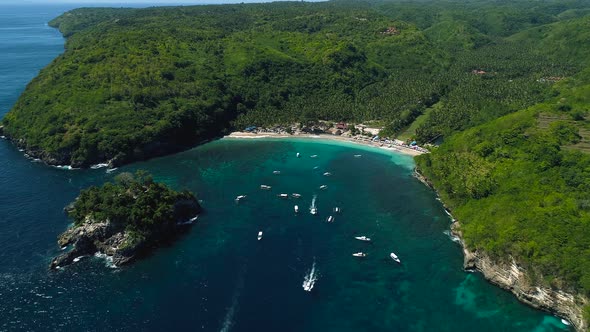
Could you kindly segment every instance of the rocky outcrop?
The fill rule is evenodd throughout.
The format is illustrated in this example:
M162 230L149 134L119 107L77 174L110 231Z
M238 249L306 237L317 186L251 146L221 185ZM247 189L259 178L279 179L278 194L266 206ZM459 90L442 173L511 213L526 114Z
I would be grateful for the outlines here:
M99 253L109 256L115 266L125 265L135 260L142 254L162 244L172 240L196 220L196 215L201 212L201 207L196 200L183 199L178 201L174 206L174 211L170 221L152 229L148 232L140 235L128 231L122 226L108 220L102 221L93 220L91 217L87 216L83 223L69 229L60 235L58 239L59 247L66 248L71 246L70 250L65 252L52 260L49 267L54 269L66 266L74 262L77 257L91 255ZM70 205L64 209L68 210L72 206Z
M588 326L583 316L583 306L588 304L588 299L584 296L580 294L574 294L540 285L536 284L528 277L527 271L512 258L509 258L509 263L501 263L491 257L482 251L472 251L466 247L462 239L464 258L464 268L468 270L477 270L481 272L487 280L511 292L521 301L536 308L544 310L564 318L574 326L577 331L588 331ZM453 234L462 240L459 222L454 221L451 228Z

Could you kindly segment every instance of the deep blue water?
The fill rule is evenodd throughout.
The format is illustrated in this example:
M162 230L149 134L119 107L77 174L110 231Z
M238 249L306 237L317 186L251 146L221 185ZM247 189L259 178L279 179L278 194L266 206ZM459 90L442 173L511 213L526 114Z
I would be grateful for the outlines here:
M171 330L194 331L567 331L558 319L518 303L513 296L485 282L480 275L463 272L461 249L445 234L450 222L433 194L411 177L412 160L404 156L394 156L347 145L332 145L303 140L279 141L220 140L183 153L128 166L109 174L102 170L66 171L31 162L6 141L0 140L0 315L0 330L55 331L158 331ZM59 272L48 271L47 264L58 251L56 238L70 223L61 209L85 187L110 180L115 174L142 168L154 173L156 179L179 189L188 189L198 194L206 211L188 234L171 247L164 248L132 266L111 270L100 259L88 258ZM63 50L63 40L58 32L46 26L46 22L72 6L0 6L0 116L10 109L28 82ZM315 262L320 277L311 293L304 292L301 286L305 275ZM336 205L344 209L332 224L323 222ZM297 192L304 196L299 200L280 200L275 194ZM311 216L307 209L315 193L320 216ZM399 266L387 257L394 250L404 262ZM365 244L352 238L358 235L367 235L374 241ZM249 197L239 205L232 200L241 193ZM350 255L360 250L369 254L364 260ZM260 191L259 184L272 185L272 191ZM258 230L265 232L262 242L255 239ZM302 209L297 216L292 212L295 203ZM281 170L281 175L273 175L272 170ZM326 171L333 173L331 177L321 175ZM327 183L327 190L317 189Z

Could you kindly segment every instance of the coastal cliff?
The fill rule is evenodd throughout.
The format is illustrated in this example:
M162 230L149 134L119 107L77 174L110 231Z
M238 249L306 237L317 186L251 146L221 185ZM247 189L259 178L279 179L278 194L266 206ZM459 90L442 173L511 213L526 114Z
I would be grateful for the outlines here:
M587 331L589 326L584 318L583 311L583 307L588 304L588 300L584 295L569 293L562 290L549 288L541 285L535 284L529 277L526 270L511 257L509 263L501 263L479 250L470 250L463 241L459 223L456 220L451 226L452 234L460 238L463 249L464 257L464 269L469 270L476 270L482 273L485 278L491 283L511 292L522 302L534 307L551 313L564 318L578 331Z
M510 263L501 262L480 250L473 250L467 247L463 238L460 223L452 217L451 233L460 240L464 256L464 270L478 270L490 282L514 294L518 300L535 308L543 310L564 318L578 331L588 331L589 327L584 315L584 306L588 305L589 301L584 295L551 288L537 284L529 278L529 272L512 257L509 258ZM417 169L414 170L414 177L428 187L437 192L432 182ZM449 216L451 212L447 205L441 201Z
M66 249L71 245L71 249L53 259L50 265L52 269L60 268L75 262L82 256L99 254L107 256L115 266L127 264L164 243L169 243L190 226L201 211L201 207L196 199L191 193L173 191L162 184L156 183L145 173L138 172L135 176L125 173L117 178L117 184L106 183L103 187L92 187L83 191L77 199L64 209L74 220L74 225L59 236L58 243L60 247Z

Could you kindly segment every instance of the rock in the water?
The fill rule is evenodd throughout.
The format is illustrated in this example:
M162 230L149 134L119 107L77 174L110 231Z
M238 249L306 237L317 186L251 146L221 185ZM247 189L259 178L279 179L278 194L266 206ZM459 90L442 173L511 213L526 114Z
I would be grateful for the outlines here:
M134 177L128 173L120 177L118 185L108 184L100 188L94 187L84 190L78 198L64 209L74 219L74 226L60 235L57 242L61 248L72 244L72 250L63 253L51 261L50 268L64 267L72 263L77 256L93 255L97 252L111 256L115 265L123 265L131 262L143 253L173 239L191 224L186 222L201 212L201 207L195 197L187 192L176 192L161 184L153 182L149 176L142 173ZM102 219L96 220L99 215Z

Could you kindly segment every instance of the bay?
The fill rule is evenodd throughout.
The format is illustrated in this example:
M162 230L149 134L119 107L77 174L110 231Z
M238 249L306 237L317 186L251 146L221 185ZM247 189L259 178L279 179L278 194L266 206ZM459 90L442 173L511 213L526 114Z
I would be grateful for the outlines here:
M446 235L450 222L433 193L411 177L413 162L410 158L352 145L300 139L280 140L235 140L223 139L175 155L138 163L107 173L104 169L68 171L29 161L8 142L0 141L0 330L68 331L72 330L163 331L473 331L560 331L568 329L556 318L519 303L512 295L487 283L479 274L463 272L461 248ZM59 251L55 239L71 223L61 210L85 187L105 183L121 172L144 169L176 189L189 189L198 195L206 211L191 231L170 247L164 248L129 267L110 269L101 258L88 257L61 271L48 271L48 263ZM33 76L63 51L63 37L45 23L74 5L62 6L0 6L0 108L1 115L8 111ZM311 293L302 289L303 279L315 263L319 277ZM308 211L313 195L317 195L318 216L312 216ZM277 193L301 193L301 199L279 199ZM392 250L403 260L400 266L388 257ZM372 238L370 244L353 239L361 234ZM351 255L360 250L369 255L362 260ZM258 189L261 183L273 186L269 192ZM247 194L247 198L236 205L234 197ZM255 238L259 230L265 234L260 242ZM336 205L343 210L339 215L332 212ZM336 217L333 223L324 222L329 215ZM298 205L301 211L295 215L293 205Z

